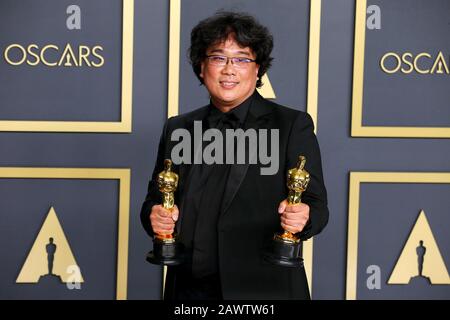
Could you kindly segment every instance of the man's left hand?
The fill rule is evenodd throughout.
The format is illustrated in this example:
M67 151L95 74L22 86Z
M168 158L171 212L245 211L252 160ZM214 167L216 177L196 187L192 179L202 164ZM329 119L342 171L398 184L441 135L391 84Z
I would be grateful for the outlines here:
M304 227L309 219L310 207L306 204L302 203L296 204L288 204L287 200L283 200L279 205L278 211L281 216L281 225L283 229L290 232L294 234L302 231Z

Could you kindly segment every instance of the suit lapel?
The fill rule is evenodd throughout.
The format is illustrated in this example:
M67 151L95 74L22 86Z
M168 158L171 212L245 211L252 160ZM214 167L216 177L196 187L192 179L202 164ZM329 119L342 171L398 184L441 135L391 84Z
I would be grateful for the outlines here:
M195 137L194 132L194 121L201 121L205 118L208 113L208 105L200 109L191 116L186 119L186 124L184 128L188 131L191 138L191 149L193 154L191 155L193 160L195 156L195 152L198 152L202 150L194 150L194 141ZM189 175L191 170L192 164L188 163L189 164L183 164L179 166L179 172L180 178L184 181L188 181Z
M208 106L205 106L186 119L186 123L185 127L189 132L191 139L191 149L193 153L191 161L196 154L194 153L200 151L194 149L194 121L203 121L208 113ZM189 184L191 180L190 176L192 171L192 164L190 163L188 164L181 164L179 167L179 178L181 182L181 185L179 189L179 195L185 194L186 190L189 188ZM180 206L179 208L182 213L184 210L185 198L181 196L180 202ZM184 215L180 214L180 218L177 222L177 228L179 231Z
M221 214L225 214L236 195L247 173L251 161L246 161L245 164L235 164L231 165L230 171L227 183L225 188L225 192L221 207ZM270 114L272 111L272 107L256 92L249 110L243 129L246 130L252 128L258 132L258 130L267 118L263 116ZM257 154L249 154L249 146L247 142L245 145L245 152L250 155L247 160L252 159L252 157L257 157Z

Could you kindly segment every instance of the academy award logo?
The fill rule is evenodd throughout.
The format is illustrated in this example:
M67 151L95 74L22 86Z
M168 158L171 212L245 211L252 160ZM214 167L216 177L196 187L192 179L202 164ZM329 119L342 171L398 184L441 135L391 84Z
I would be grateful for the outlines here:
M450 278L444 261L425 213L422 209L404 247L388 281L388 284L428 285L435 285L450 284Z
M40 283L45 282L50 283L66 283L69 289L75 288L79 289L79 284L84 282L82 275L55 211L53 207L51 207L43 224L40 230L16 280L16 283Z

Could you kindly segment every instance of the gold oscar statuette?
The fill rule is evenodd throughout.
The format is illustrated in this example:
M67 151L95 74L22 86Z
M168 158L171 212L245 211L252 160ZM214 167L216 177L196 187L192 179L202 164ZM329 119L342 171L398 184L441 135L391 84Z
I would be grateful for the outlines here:
M147 261L154 264L171 265L177 265L183 262L183 246L177 240L176 233L172 234L155 234L153 245L153 250L147 254ZM174 208L175 202L174 194L178 185L178 175L172 171L172 162L169 158L164 161L164 170L158 174L157 182L159 190L162 194L162 204L164 208L170 211Z
M303 266L303 260L301 256L301 242L299 238L285 229L284 232L275 234L269 246L266 250L263 255L266 261L282 266L295 267ZM306 162L306 158L300 155L296 168L290 169L287 174L287 186L289 190L287 201L289 205L301 203L301 196L308 186L310 179L309 173L304 169Z

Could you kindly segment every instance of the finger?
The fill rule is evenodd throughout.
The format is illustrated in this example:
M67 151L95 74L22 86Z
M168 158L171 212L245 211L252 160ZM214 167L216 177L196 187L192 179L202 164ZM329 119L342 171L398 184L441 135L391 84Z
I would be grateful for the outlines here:
M294 227L298 226L303 225L306 223L306 220L302 219L297 219L293 220L291 219L287 219L283 217L281 217L281 222L282 222L287 225L293 226Z
M280 213L280 214L284 212L287 205L287 200L282 200L284 201L280 202L278 209L278 213Z
M176 225L175 224L171 219L167 221L168 220L163 221L154 219L155 220L151 220L151 224L153 228L157 227L158 226L163 226L172 228Z
M283 224L296 228L302 226L303 226L307 223L306 222L305 220L291 220L283 218L282 217L281 221Z
M283 223L281 223L281 225L283 229L292 233L296 233L299 232L298 228L293 227L289 225L287 225Z
M172 218L170 217L165 217L157 215L151 215L150 218L150 220L153 227L156 224L161 224L174 225L174 222Z
M170 212L162 206L160 205L154 205L152 208L151 213L151 217L152 215L155 216L163 217L166 216L171 216Z
M168 232L173 232L174 228L174 226L172 225L157 223L156 223L154 227L154 229L157 233L159 231Z
M172 221L177 221L179 216L179 211L177 206L175 205L172 211L172 217L170 217L174 220Z
M164 218L155 219L155 222L168 225L174 225L174 220L172 218L168 218L164 217Z
M160 216L170 218L172 218L172 214L171 210L164 208L163 207L160 211Z
M161 221L171 221L173 222L171 215L167 216L166 215L163 211L154 210L150 215L150 220L158 222Z
M285 212L281 215L286 219L295 220L301 220L301 221L309 219L309 213L307 212L294 212L296 213L289 212Z
M286 207L285 211L288 212L299 212L303 211L308 210L308 206L302 203L298 204L288 204Z
M301 232L304 228L304 224L300 223L301 224L291 225L290 225L282 223L282 227L286 230L292 233L296 233Z

